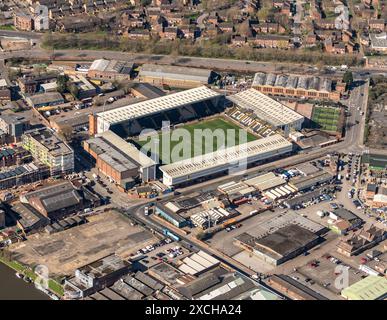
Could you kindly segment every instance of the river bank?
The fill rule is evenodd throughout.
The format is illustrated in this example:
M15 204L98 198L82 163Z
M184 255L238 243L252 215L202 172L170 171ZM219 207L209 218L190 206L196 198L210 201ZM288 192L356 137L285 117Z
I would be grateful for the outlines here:
M35 288L34 284L25 282L21 279L17 278L14 270L5 265L0 262L0 300L48 300L50 299L47 295Z

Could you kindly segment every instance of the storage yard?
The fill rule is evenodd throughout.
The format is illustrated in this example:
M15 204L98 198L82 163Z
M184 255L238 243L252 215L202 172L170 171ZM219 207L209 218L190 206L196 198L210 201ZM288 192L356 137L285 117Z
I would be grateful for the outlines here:
M74 228L51 235L47 234L39 234L33 235L25 242L13 245L10 250L15 258L22 263L28 265L34 265L41 264L46 265L52 274L59 275L68 275L73 273L75 269L92 262L109 254L115 253L121 256L126 257L140 248L150 244L158 240L151 233L138 226L131 226L129 220L116 211L109 211L89 218L90 222Z

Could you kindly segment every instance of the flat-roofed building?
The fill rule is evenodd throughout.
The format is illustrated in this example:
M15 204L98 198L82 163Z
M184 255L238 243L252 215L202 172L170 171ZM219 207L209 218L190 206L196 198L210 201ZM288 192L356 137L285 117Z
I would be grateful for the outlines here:
M84 148L96 161L96 165L100 172L107 176L125 189L127 189L127 182L139 177L144 183L156 179L156 163L150 158L139 150L133 145L127 142L111 131L107 131L99 135L84 142Z
M301 191L306 190L329 182L335 177L330 173L322 170L315 173L311 174L307 176L303 176L298 178L293 179L289 184L293 187L298 191Z
M278 134L240 145L227 148L214 152L169 164L159 167L163 174L163 183L168 186L176 185L189 182L199 178L206 177L224 172L230 169L237 170L242 166L245 168L250 164L287 154L292 152L294 145Z
M135 83L133 87L131 87L131 93L136 97L148 99L152 99L167 95L166 94L166 93L157 87L152 85L148 83Z
M269 173L264 174L245 180L244 183L250 186L252 186L263 192L270 189L281 186L285 184L286 184L286 180L282 177L280 176L276 176L273 172L269 172Z
M61 94L58 92L49 92L47 93L38 94L26 98L27 103L32 107L37 108L47 106L53 106L61 104L63 104L65 101Z
M208 84L212 82L214 76L214 72L212 70L196 68L181 67L177 66L165 65L145 64L140 68L139 77L139 81L145 82L156 85L167 85L171 87L186 88L193 88Z
M30 128L30 124L29 119L23 116L17 114L9 113L2 113L0 116L0 132L3 137L3 143L9 143L16 142L20 141L21 137L25 131Z
M387 297L387 280L385 277L375 276L371 275L361 280L346 288L341 291L341 296L348 300L385 300Z
M289 224L279 229L260 238L257 238L247 233L243 233L235 238L236 244L237 244L248 251L253 253L262 260L272 265L276 266L285 262L297 256L316 245L320 241L320 237L314 233L296 224Z
M264 73L260 72L255 74L252 85L252 87L265 94L276 95L281 96L302 97L313 99L339 101L342 93L343 93L343 87L340 81L335 87L334 83L331 79L322 77L297 75Z
M82 298L111 285L123 276L129 273L131 269L131 263L121 259L116 254L112 254L82 267L77 269L75 272L75 276L69 279L65 280L64 288L66 297L72 299Z
M304 117L281 103L269 97L255 89L252 88L227 97L227 99L243 110L251 110L258 118L263 120L272 125L273 127L282 129L287 135L291 129L300 130L304 121Z
M69 145L62 140L51 130L47 128L37 128L37 129L26 131L22 137L22 147L32 153L33 158L41 162L49 167L52 175L56 175L64 173L72 173L74 170L74 151Z
M121 132L126 133L129 131L133 132L137 131L140 132L144 127L138 124L138 130L133 129L129 129L129 127L134 127L134 120L151 116L164 112L190 106L194 109L202 107L201 103L211 103L216 106L222 95L204 86L200 87L144 101L112 110L101 112L96 114L96 122L94 126L90 125L90 128L94 127L94 133L101 133L110 129L115 132ZM161 127L162 123L155 123L152 125ZM158 128L150 128L154 130Z

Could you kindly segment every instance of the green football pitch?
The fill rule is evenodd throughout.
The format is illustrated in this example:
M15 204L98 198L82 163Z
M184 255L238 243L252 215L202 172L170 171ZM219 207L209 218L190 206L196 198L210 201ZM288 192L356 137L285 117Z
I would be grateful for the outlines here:
M313 112L312 120L316 125L319 128L323 130L332 131L337 131L338 129L338 124L340 116L340 111L338 108L324 107L314 107Z
M133 141L146 151L150 150L159 155L161 162L165 164L216 151L224 146L228 147L259 139L244 129L222 118L218 118L180 126L165 133L160 131L157 135L149 136L144 139Z

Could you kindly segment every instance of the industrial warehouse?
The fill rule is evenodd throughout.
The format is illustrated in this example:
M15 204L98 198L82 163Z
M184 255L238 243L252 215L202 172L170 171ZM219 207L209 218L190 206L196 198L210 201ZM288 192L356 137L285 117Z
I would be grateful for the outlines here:
M312 76L302 76L282 74L278 75L270 73L266 74L261 72L255 74L252 87L265 94L284 96L301 97L315 99L321 99L339 101L342 93L345 91L345 84L338 82L335 85L331 79Z
M281 214L274 218L259 225L253 234L247 233L243 233L235 238L235 244L244 249L255 254L259 258L269 264L276 266L295 257L318 244L321 240L320 235L327 230L323 226L304 217L298 215L294 212L291 211Z
M186 89L198 87L203 85L210 84L215 77L215 73L210 70L204 69L181 67L172 66L168 65L161 65L145 64L141 66L139 74L139 81L149 83L153 85L167 85L171 87L186 88Z
M196 179L221 173L233 168L237 170L239 166L244 166L247 170L247 166L255 162L264 160L291 153L293 149L293 145L280 135L274 135L265 138L250 142L240 146L227 148L216 152L209 153L204 155L162 166L159 168L163 173L163 183L168 186L172 186L192 181Z
M277 101L263 94L255 89L249 89L227 97L232 102L237 106L244 111L247 110L254 114L258 118L265 121L270 124L275 128L281 128L287 136L291 128L295 130L300 130L304 121L304 117Z

